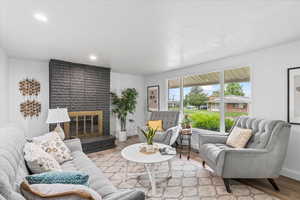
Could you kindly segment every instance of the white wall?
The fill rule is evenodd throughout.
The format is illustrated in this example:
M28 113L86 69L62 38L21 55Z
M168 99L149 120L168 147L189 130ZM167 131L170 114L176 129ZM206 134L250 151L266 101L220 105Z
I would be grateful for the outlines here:
M300 58L299 54L300 50L300 41L291 43L250 53L218 60L181 69L168 72L161 74L146 77L145 86L156 84L160 84L161 90L161 109L163 110L167 109L167 85L166 79L188 74L209 72L227 68L249 66L251 67L252 72L251 76L252 80L252 115L258 117L269 119L275 119L286 120L287 106L287 68L300 66ZM300 126L293 126L287 155L282 174L296 179L300 180L300 162L299 158L300 146Z
M136 111L133 115L129 115L127 119L132 119L136 122L133 123L127 122L127 134L128 136L135 135L137 134L136 129L137 126L144 126L145 124L145 96L144 81L144 77L142 76L119 73L113 72L111 74L111 91L120 94L124 88L135 88L138 92L139 93L137 107L136 106ZM118 136L118 134L116 134L120 129L119 121L115 119L117 118L116 117L112 115L111 118L110 128L111 130L111 134Z
M10 121L16 123L24 129L27 137L36 136L48 132L48 126L45 121L47 117L47 111L49 107L49 77L48 62L37 61L33 60L13 59L9 59L9 117ZM37 100L41 102L42 108L41 114L39 118L34 117L25 119L20 112L20 103L26 99L19 93L18 82L26 78L33 78L40 82L41 86L41 92L37 98Z
M49 107L49 74L48 61L27 60L21 59L8 59L9 69L9 117L10 121L15 122L25 130L27 137L31 137L45 133L48 131L48 126L45 122L47 117L47 111ZM128 123L128 131L129 135L136 135L135 125L144 125L144 103L145 99L144 88L144 77L140 76L111 72L111 91L114 92L120 93L123 88L136 88L139 93L137 109L134 115L130 115L127 119L134 119L135 123ZM25 99L20 94L18 87L19 81L27 77L30 78L34 78L41 82L41 92L37 99L42 103L42 111L39 118L30 118L24 119L19 110L19 105ZM119 130L119 125L114 116L111 116L111 133L115 134L116 130Z
M0 95L0 127L7 123L9 119L8 114L8 72L8 58L4 50L0 48Z

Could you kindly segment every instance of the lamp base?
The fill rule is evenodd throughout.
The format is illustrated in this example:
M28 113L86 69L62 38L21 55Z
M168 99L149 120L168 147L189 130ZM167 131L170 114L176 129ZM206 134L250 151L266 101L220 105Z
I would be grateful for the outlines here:
M60 123L57 123L57 126L54 130L59 136L63 141L65 139L65 135L64 131L60 125Z

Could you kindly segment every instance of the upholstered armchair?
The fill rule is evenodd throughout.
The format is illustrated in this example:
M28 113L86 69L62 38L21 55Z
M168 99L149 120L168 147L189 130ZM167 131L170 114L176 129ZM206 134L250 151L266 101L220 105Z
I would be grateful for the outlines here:
M176 141L179 135L180 128L179 123L179 112L175 111L156 111L151 113L150 120L162 120L163 124L163 127L164 131L158 131L155 136L153 140L154 142L161 143L169 145L173 145ZM146 139L140 130L138 130L138 132L139 138L141 142L146 142ZM142 127L140 128L144 129L147 127Z
M200 156L203 160L203 168L207 164L219 176L223 178L227 192L231 193L229 180L234 179L245 178L249 179L254 178L266 178L271 183L275 190L280 190L273 179L279 176L286 154L290 132L290 125L284 121L268 120L246 117L240 117L234 125L243 128L252 129L253 134L245 148L233 148L226 145L226 142L228 135L220 134L199 134L199 152Z

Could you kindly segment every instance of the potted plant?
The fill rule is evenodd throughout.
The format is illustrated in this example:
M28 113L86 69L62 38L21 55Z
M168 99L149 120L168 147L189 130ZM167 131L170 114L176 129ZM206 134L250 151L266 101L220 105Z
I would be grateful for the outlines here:
M192 120L190 119L189 115L185 115L184 118L181 123L181 127L184 129L190 129L191 127Z
M157 129L151 128L152 127L147 127L146 130L141 129L141 131L145 137L147 142L146 151L149 152L153 152L155 150L153 146L153 139L156 133Z
M124 90L123 90L120 96L119 96L115 93L111 93L112 109L112 111L120 121L121 129L119 133L119 141L126 141L127 137L126 128L127 115L130 114L128 113L133 114L136 108L138 93L135 88L128 88Z

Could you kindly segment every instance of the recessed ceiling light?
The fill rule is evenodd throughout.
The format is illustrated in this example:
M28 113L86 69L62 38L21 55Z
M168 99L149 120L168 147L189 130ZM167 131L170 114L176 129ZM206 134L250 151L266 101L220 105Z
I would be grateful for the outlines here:
M89 58L92 62L93 61L97 60L97 56L93 55L90 55Z
M47 22L48 20L47 16L45 14L41 13L35 13L34 16L35 19L42 22Z

